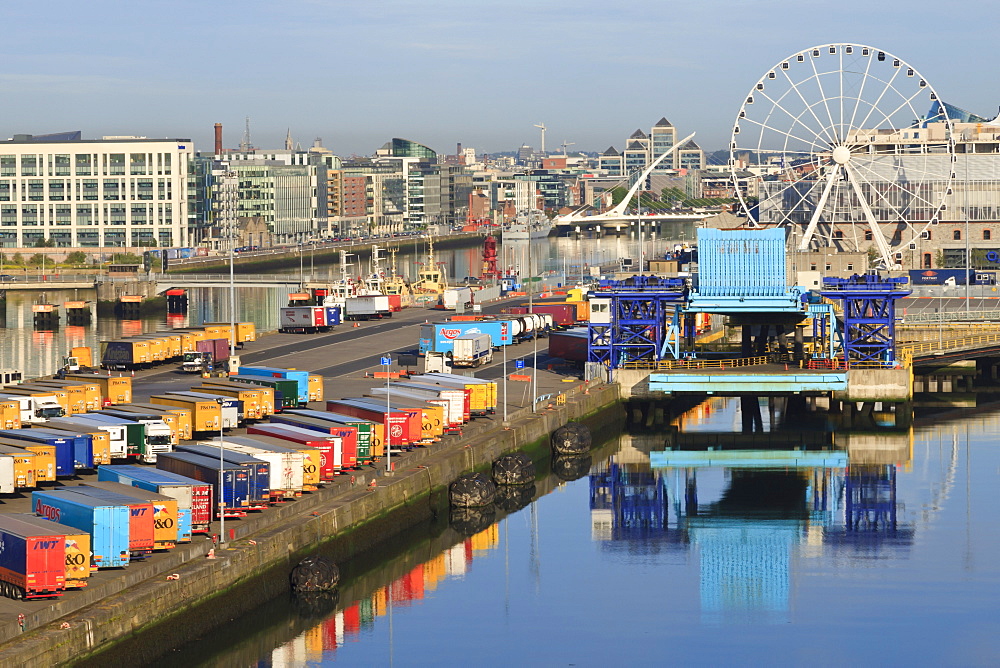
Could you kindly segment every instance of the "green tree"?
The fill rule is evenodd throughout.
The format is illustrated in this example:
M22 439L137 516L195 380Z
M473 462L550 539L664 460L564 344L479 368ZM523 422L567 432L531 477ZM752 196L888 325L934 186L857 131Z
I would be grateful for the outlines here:
M129 253L115 253L112 257L111 262L114 264L142 264L142 257Z
M85 253L81 251L76 251L68 254L64 261L65 264L76 265L84 265L87 261L87 257Z
M38 266L42 265L45 260L44 255L37 253L32 255L28 261L29 266Z
M24 263L23 257L21 253L14 253L10 260L11 264L19 265L23 265Z
M55 242L51 238L47 239L43 238L38 238L34 244L34 247L39 248L44 248L55 247Z

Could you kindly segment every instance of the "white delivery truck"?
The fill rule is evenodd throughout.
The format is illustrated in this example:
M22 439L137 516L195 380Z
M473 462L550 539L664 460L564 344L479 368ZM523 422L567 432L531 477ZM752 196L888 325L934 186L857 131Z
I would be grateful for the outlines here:
M454 339L452 361L452 367L477 367L492 361L492 353L491 336L487 333L468 333L460 335Z
M346 320L361 320L378 319L392 316L390 300L389 295L362 295L364 296L346 297L344 307Z
M13 394L0 394L3 399L18 402L20 409L22 423L43 423L50 419L64 417L65 411L56 399L55 395L38 396L11 393Z
M445 290L442 294L439 302L441 307L446 310L456 310L460 304L465 309L471 309L474 303L472 288L466 287L460 288L452 288Z

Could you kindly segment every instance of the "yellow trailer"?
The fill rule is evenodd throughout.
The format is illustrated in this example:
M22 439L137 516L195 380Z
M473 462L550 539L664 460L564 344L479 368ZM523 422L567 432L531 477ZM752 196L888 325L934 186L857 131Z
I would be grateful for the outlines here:
M235 344L239 345L249 341L256 341L256 334L255 323L251 322L237 322L235 332ZM207 332L209 327L222 327L231 328L230 323L217 323L205 323L204 326Z
M64 385L58 385L52 384L47 381L41 381L19 386L30 390L31 389L44 393L50 390L57 393L57 399L66 411L67 415L71 415L80 413L87 412L88 408L87 391L83 386L74 384ZM66 398L65 405L61 400L59 395L64 392Z
M15 489L30 489L37 486L37 457L34 453L24 449L13 446L4 445L0 445L0 456L13 459L14 465L14 485Z
M93 382L78 380L63 380L44 379L33 382L34 385L57 387L66 389L77 387L82 389L84 393L84 398L85 412L97 410L103 408L103 399L100 384Z
M2 388L2 393L10 395L29 396L38 399L42 399L53 401L61 407L65 414L69 414L69 392L60 388L37 388L26 385L19 385Z
M323 376L315 374L310 374L308 377L307 389L308 393L308 400L319 402L324 400L324 395Z
M261 400L261 393L258 388L251 389L247 388L233 388L220 384L209 384L205 383L199 387L193 387L191 391L219 394L236 398L243 402L243 406L245 419L256 420L264 419L265 415L263 412L263 404Z
M65 380L83 380L100 384L104 405L130 403L132 399L132 379L128 376L113 376L109 374L88 374L66 373Z
M179 396L155 395L150 398L150 403L166 406L184 408L191 411L192 421L192 433L208 431L218 433L221 423L221 406L213 400L207 399L203 401Z
M128 342L142 342L148 346L150 363L158 363L166 361L167 357L167 347L163 339L155 336L140 335L126 340Z
M3 429L18 429L22 428L20 406L17 402L0 399L0 423Z
M236 390L253 390L258 391L262 417L266 417L274 414L274 389L270 387L254 385L237 381L232 381L208 378L203 380L202 387L209 388L213 390L217 388L226 388Z
M12 439L0 438L0 445L15 448L35 454L34 463L35 471L34 476L36 484L40 482L52 482L56 480L56 446L52 445L36 444Z
M477 416L484 416L495 412L497 404L496 390L497 382L449 374L423 374L412 376L409 383L419 383L451 388L464 388L469 392L470 404L470 414Z
M235 346L237 342L234 336L234 330L232 326L228 324L204 324L204 330L208 338L214 339L219 338L223 338L230 342L231 345Z
M162 355L163 361L171 361L181 356L181 336L178 334L172 334L165 332L157 332L150 334L145 334L140 336L134 337L136 339L147 340L162 348Z

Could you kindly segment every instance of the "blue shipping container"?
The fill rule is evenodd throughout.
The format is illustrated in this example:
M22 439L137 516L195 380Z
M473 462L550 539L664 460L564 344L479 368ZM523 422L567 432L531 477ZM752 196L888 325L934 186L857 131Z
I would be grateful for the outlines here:
M74 467L77 469L85 469L90 470L95 468L93 453L92 437L88 434L77 434L77 435L67 437L72 440L72 445L74 456ZM66 432L51 431L41 428L34 428L33 426L32 431L55 437L66 437Z
M259 505L268 503L270 496L270 463L247 454L222 448L222 457L225 462L244 467L250 476L250 500L252 504ZM182 444L178 446L178 451L187 452L218 460L220 454L219 448L205 445L195 444L190 445Z
M54 438L50 435L46 436L36 430L28 429L14 429L10 430L0 430L0 438L22 442L37 443L54 446L56 450L56 477L75 476L75 454L72 440L64 437Z
M115 505L103 500L70 491L55 492L35 491L32 495L32 508L36 515L63 524L88 532L91 536L94 562L98 568L123 567L128 565L130 559L129 550L130 524L129 507L122 505Z
M325 318L327 326L333 326L341 324L341 307L337 306L326 306L325 309Z
M242 510L251 504L250 474L241 466L223 461L222 490L219 489L219 478L220 464L218 459L187 452L171 452L158 455L156 467L165 471L179 474L213 486L213 499L220 499L226 510Z

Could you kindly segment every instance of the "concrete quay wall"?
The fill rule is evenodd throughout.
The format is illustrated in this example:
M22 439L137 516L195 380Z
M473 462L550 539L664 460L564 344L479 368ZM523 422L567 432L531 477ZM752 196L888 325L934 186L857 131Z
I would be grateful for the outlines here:
M0 666L48 666L79 661L107 646L154 627L180 629L180 639L202 632L235 617L276 595L265 588L236 588L275 571L287 573L304 555L329 539L347 539L353 552L369 548L404 527L409 520L430 516L430 494L446 493L447 486L461 473L485 469L499 456L548 439L551 432L566 423L619 405L618 385L599 385L586 389L582 386L568 392L566 404L550 405L533 414L530 409L511 414L506 425L470 429L464 437L448 444L415 451L398 460L400 468L390 475L376 475L371 470L356 474L354 485L347 481L269 511L253 519L227 523L226 534L233 528L234 540L213 559L204 558L211 544L204 540L178 548L169 560L156 566L137 564L123 571L122 577L87 592L70 611L56 603L27 618L23 636L15 623L0 627ZM156 643L159 631L148 635L140 644ZM288 587L281 578L273 577L270 586ZM205 614L194 608L219 601ZM149 644L150 658L160 649ZM370 491L366 484L374 478L376 486Z

